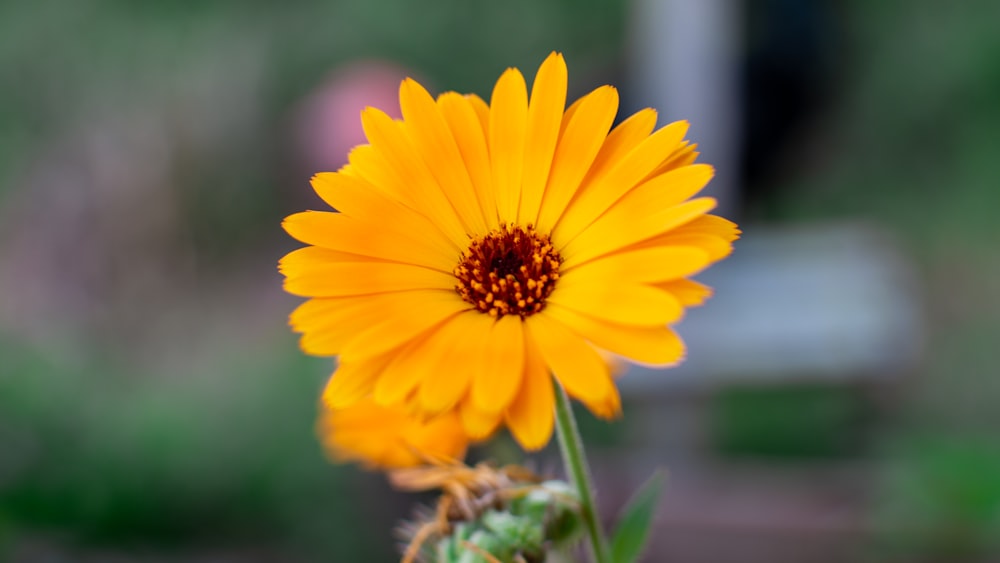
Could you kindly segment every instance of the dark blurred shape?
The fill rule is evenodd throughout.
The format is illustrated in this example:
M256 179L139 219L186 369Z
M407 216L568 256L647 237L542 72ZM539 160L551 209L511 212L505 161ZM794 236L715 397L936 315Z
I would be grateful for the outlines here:
M773 195L789 154L795 154L796 144L815 122L818 114L825 110L835 90L840 24L833 4L827 0L747 0L744 7L746 18L745 61L743 67L743 123L742 166L746 193L750 199L758 199Z

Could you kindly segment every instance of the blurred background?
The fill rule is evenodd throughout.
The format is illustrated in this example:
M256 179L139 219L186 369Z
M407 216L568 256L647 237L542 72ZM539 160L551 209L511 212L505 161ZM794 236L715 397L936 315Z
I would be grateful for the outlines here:
M561 50L569 62L571 99L608 82L623 93L622 117L646 105L661 109L662 121L687 117L706 160L720 169L712 189L745 231L733 257L701 278L719 291L709 306L691 312L679 330L690 343L690 362L668 373L634 371L623 378L626 417L612 426L583 416L604 514L609 519L654 467L666 465L671 475L647 561L994 561L1000 559L1000 353L1000 247L997 133L1000 128L1000 3L989 1L676 0L434 1L200 1L42 0L0 3L0 561L135 562L393 561L391 527L417 499L393 493L380 476L326 463L313 434L316 399L332 361L302 356L285 319L298 300L282 293L275 260L297 246L278 226L285 214L320 205L307 184L313 171L337 169L360 133L358 113L366 103L395 112L398 80L414 75L434 92L452 89L486 96L507 65L531 75L550 50ZM518 462L520 454L503 438L482 455ZM555 452L541 452L536 466L557 469Z

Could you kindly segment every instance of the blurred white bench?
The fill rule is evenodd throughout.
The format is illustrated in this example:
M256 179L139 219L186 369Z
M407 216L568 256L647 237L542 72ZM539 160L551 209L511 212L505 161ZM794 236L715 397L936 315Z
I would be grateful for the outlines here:
M850 223L785 227L746 227L733 255L696 278L714 288L716 293L703 307L691 309L676 329L688 345L688 358L680 367L664 370L631 366L619 382L625 396L648 398L652 394L709 389L728 384L773 383L800 381L886 382L910 370L920 354L923 331L915 277L889 239L871 226Z

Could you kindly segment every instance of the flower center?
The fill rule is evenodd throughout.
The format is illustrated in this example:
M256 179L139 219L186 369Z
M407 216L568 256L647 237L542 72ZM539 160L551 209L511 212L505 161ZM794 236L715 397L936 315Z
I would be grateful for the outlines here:
M463 299L475 306L478 311L500 318L504 315L518 315L523 318L538 312L544 308L546 299L551 293L559 276L560 256L556 253L548 236L536 232L532 226L501 225L500 228L472 241L463 254L453 273L457 279L456 290Z

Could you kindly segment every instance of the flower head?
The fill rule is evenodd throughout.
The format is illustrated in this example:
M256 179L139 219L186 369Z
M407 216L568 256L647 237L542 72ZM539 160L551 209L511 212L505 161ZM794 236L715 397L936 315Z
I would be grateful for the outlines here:
M414 521L404 523L399 532L407 544L403 550L403 563L415 561L490 561L542 561L548 549L568 546L582 529L580 502L576 493L567 483L560 481L545 481L525 468L517 466L495 467L486 463L470 467L460 463L440 463L429 466L397 470L390 473L390 479L399 490L418 491L440 488L442 493L434 511L421 510Z
M520 71L508 68L496 83L489 105L477 96L447 92L435 98L413 80L403 80L399 91L403 120L394 120L378 109L368 108L360 116L369 143L354 149L345 168L313 177L313 188L336 212L303 212L285 219L286 232L310 246L291 252L280 261L287 292L311 298L292 313L290 321L307 353L339 356L340 364L324 392L328 404L338 409L362 399L427 415L456 411L468 436L481 439L503 423L526 449L540 448L550 439L554 423L553 378L599 417L615 417L620 411L620 398L603 352L645 364L668 366L683 358L683 343L668 326L680 320L685 307L700 304L711 290L687 278L727 255L739 231L727 220L707 214L716 204L712 197L693 198L712 178L712 167L695 163L695 146L684 140L688 123L674 122L654 131L656 112L643 109L611 130L618 108L617 90L603 85L566 108L567 69L561 55L553 53L542 63L529 93Z
M317 426L317 431L323 444L332 458L337 461L358 461L371 468L394 469L419 466L430 461L436 462L460 460L464 455L468 442L457 415L451 412L427 419L416 417L398 407L383 407L376 404L370 399L364 399L350 406L339 409L323 408Z

